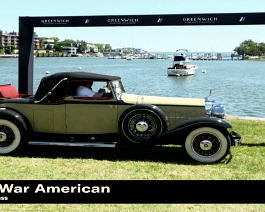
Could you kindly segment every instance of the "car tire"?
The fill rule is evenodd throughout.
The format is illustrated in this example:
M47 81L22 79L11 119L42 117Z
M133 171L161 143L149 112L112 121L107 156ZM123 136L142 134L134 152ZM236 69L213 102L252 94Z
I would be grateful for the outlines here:
M155 106L151 105L146 105L142 107L133 107L126 110L123 115L119 123L119 130L123 137L131 142L140 144L146 143L151 140L155 138L167 130L167 118L161 110Z
M24 137L24 133L25 134L23 129L19 124L7 119L1 119L0 117L0 155L10 153L16 150L20 147L22 146L22 141Z
M194 130L187 135L185 142L185 149L188 155L193 159L199 162L204 163L215 163L220 161L226 157L229 152L230 148L230 142L227 138L224 133L214 128L208 127L202 127Z

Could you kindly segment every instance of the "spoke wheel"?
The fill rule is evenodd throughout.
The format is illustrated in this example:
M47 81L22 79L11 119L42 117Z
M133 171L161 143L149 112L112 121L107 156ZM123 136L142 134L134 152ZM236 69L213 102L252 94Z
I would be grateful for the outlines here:
M201 156L212 156L216 154L217 154L220 149L221 145L221 143L218 137L212 134L208 133L201 133L203 134L199 134L193 139L192 143L192 147L195 153Z
M155 118L153 116L146 113L141 113L134 115L128 122L128 130L129 132L135 139L140 140L146 140L150 139L157 129L157 126Z
M120 134L128 140L135 143L143 143L152 139L158 136L167 129L161 117L154 111L150 109L143 108L139 109L134 109L130 111L129 110L121 121L120 120L119 126Z
M187 137L185 143L185 147L186 151L190 157L197 161L204 163L213 163L221 160L226 157L228 153L230 148L230 144L226 137L225 137L223 133L216 129L208 127L204 127L202 128L198 128L192 131Z
M19 146L21 139L21 134L19 128L13 123L7 120L1 119L0 120L0 154L5 154L9 153L13 151Z

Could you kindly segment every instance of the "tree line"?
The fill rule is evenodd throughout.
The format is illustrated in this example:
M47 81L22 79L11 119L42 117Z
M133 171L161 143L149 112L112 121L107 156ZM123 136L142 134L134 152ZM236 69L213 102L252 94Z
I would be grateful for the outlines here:
M51 38L45 37L41 37L39 41L40 49L44 49L48 51L51 50L57 51L58 52L62 52L62 48L64 43L76 43L77 45L77 52L81 53L83 52L87 52L87 44L90 44L96 46L100 52L103 50L111 50L112 48L110 44L105 44L91 43L87 43L87 42L83 40L79 40L75 41L72 39L66 39L62 41L57 37L49 37ZM0 46L0 53L4 53L9 54L13 52L16 49L15 45L8 45L5 49L1 44ZM43 42L45 40L54 40L54 44L53 48L52 46L48 44L45 49ZM34 32L34 36L37 37L39 37L38 36L36 32Z
M77 52L81 52L79 53L86 52L87 50L87 44L90 44L95 46L98 47L99 52L103 50L111 50L112 48L110 44L103 44L91 43L87 43L87 42L83 40L79 40L75 41L71 39L66 39L60 42L58 37L54 37L46 38L48 37L43 37L41 38L40 39L40 48L42 49L44 48L43 41L44 40L54 40L54 47L48 44L46 48L46 50L51 50L53 49L58 52L62 52L62 50L63 44L68 43L76 43L77 45Z
M254 40L248 39L250 40L246 40L241 43L240 44L239 46L235 47L235 49L233 51L240 55L258 56L260 56L265 55L265 43L263 42L260 43L256 42L252 41Z

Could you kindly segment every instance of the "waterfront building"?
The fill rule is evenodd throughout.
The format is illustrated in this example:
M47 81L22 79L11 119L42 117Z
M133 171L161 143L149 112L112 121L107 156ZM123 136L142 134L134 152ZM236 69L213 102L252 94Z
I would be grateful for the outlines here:
M95 52L95 53L99 52L99 50L97 46L92 44L87 44L87 51L90 52Z
M42 40L42 46L44 46L45 50L49 44L53 49L54 47L54 40Z
M10 45L14 45L16 49L17 47L18 49L19 43L19 34L15 32L7 33L9 32L5 31L0 30L0 45L2 48L6 48Z
M121 49L123 49L123 52L131 52L133 54L142 54L147 53L145 51L139 48L125 47Z
M60 41L59 45L63 47L63 46L72 47L78 47L79 43L61 43Z
M105 55L112 55L113 56L118 55L122 55L123 51L124 50L119 48L117 49L111 49L103 50L102 54L103 53Z
M122 48L123 52L127 52L134 53L135 52L135 48L129 47L124 47Z
M6 48L10 45L14 45L17 50L19 47L19 33L14 31L9 33L6 31L0 30L0 47L2 48ZM38 49L40 45L39 44L40 38L38 36L34 36L34 48Z
M76 55L77 53L77 48L75 47L62 47L62 50L63 52L68 54L69 55Z
M142 49L138 48L140 49L134 49L134 53L137 54L143 54L148 53Z
M135 55L136 54L143 54L147 53L147 52L139 48L125 47L124 48L120 48L109 50L110 49L106 50L103 50L103 54L106 55L113 55L111 56L119 55L123 55L125 51L126 52L130 52L130 53Z

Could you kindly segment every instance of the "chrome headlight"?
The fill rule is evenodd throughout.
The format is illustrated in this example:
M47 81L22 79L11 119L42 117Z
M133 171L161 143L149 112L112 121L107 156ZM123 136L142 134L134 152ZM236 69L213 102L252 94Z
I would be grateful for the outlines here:
M215 100L213 100L209 97L208 97L206 98L205 99L205 107L206 115L211 117L215 117L224 118L225 114L225 106L223 104L219 104L215 105Z

